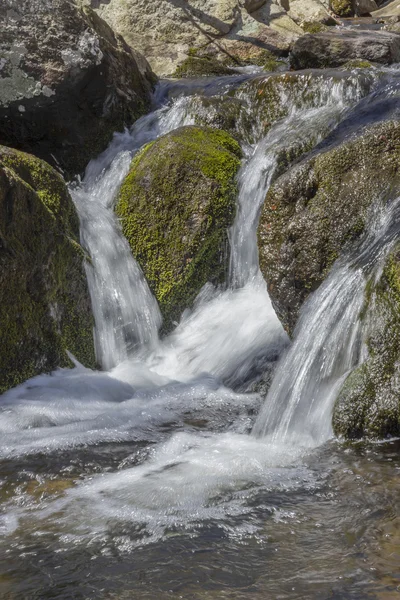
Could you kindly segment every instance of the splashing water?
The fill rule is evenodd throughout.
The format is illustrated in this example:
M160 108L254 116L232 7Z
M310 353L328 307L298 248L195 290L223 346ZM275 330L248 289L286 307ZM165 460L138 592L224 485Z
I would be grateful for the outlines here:
M363 344L365 336L359 316L364 302L365 287L369 276L377 279L384 259L395 241L400 228L400 199L391 202L388 207L375 207L376 214L372 217L369 230L355 256L347 256L337 261L327 279L305 304L294 335L294 342L280 363L263 407L254 426L253 433L258 436L270 436L273 443L279 441L283 444L298 444L315 446L327 440L332 435L331 418L332 406L341 385L349 372L364 359Z
M299 485L312 485L313 477L302 464L305 447L319 444L331 436L329 412L338 386L349 369L361 359L363 337L357 318L362 303L367 266L359 266L365 259L378 264L387 238L383 216L354 259L336 264L327 280L306 304L293 343L280 364L251 437L252 413L259 409L260 395L237 392L258 378L285 349L289 342L274 312L258 266L256 231L259 212L270 183L282 167L282 155L290 146L294 157L317 145L345 116L347 110L367 92L362 86L327 77L315 83L316 95L306 94L311 76L306 76L296 95L281 97L289 106L288 115L266 133L258 130L257 115L252 112L255 143L249 147L247 132L238 130L246 155L239 177L238 211L230 235L231 248L229 288L204 287L191 310L186 311L175 331L161 341L157 335L161 320L159 309L122 233L113 211L116 195L133 156L144 144L180 126L194 124L200 107L195 94L192 98L187 88L171 102L138 121L130 132L116 135L109 149L89 164L84 180L71 191L80 216L82 241L93 261L86 266L94 313L97 357L105 372L94 372L79 366L72 370L61 369L50 375L41 375L1 397L0 429L1 435L0 456L10 459L39 453L52 455L55 451L93 447L102 443L145 442L154 446L140 463L111 474L105 472L67 492L61 501L51 502L37 516L86 539L95 531L106 530L111 519L146 524L146 541L163 538L166 528L246 510L247 488L294 489ZM10 507L8 524L27 518L23 509ZM206 425L208 434L197 431ZM93 514L93 502L100 508Z

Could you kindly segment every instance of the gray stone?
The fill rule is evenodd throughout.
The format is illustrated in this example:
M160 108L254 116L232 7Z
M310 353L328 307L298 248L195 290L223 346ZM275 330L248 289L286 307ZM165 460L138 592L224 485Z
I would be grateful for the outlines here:
M30 152L61 168L69 176L81 172L89 160L105 148L115 131L120 130L143 114L150 103L152 85L156 78L144 59L137 60L137 56L120 36L116 36L108 25L89 7L80 7L67 0L4 0L0 9L0 143Z
M361 16L369 15L370 14L378 9L378 7L375 1L376 0L354 0L354 8L356 15Z
M384 64L391 64L400 60L400 36L395 33L384 31L352 31L338 32L325 32L314 34L309 34L297 40L293 47L290 59L291 66L295 69L335 67L343 65L350 60L361 60Z

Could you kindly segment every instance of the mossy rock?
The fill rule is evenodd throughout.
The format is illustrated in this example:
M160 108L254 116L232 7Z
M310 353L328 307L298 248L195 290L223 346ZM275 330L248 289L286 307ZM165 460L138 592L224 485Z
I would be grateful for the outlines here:
M234 75L235 73L232 69L213 58L207 57L202 57L190 55L182 64L178 66L172 77L177 78L187 78L206 77L213 76Z
M331 0L330 5L333 12L337 15L341 17L349 17L354 16L355 12L352 0Z
M262 210L258 232L258 241L261 270L268 284L271 298L278 315L287 331L291 334L296 324L301 306L311 292L317 288L327 276L332 265L343 249L363 233L367 221L369 208L374 201L391 197L400 191L400 125L396 122L389 122L368 128L358 137L313 156L291 168L272 185L268 193Z
M83 262L86 256L79 243L79 223L72 200L60 175L45 162L30 155L0 146L0 334L2 341L0 356L0 393L39 373L50 371L59 366L72 366L66 351L70 351L80 362L89 367L95 367L93 336L93 321Z
M225 132L204 127L187 126L176 130L147 145L133 160L130 171L123 183L115 209L121 219L124 234L130 244L133 254L141 266L149 284L159 303L164 319L163 331L168 331L179 318L185 308L189 307L204 284L208 281L218 284L224 281L227 267L227 229L233 222L237 189L236 176L240 163L241 151L237 142Z
M330 30L328 26L322 23L314 21L308 21L303 23L302 24L302 28L305 33L309 33L312 34Z
M368 319L367 326L368 335L367 342L369 356L365 362L348 376L338 396L333 413L333 427L336 435L351 439L364 437L373 438L381 438L400 435L400 260L400 243L388 256L378 283L371 291L371 286L367 286L363 319Z

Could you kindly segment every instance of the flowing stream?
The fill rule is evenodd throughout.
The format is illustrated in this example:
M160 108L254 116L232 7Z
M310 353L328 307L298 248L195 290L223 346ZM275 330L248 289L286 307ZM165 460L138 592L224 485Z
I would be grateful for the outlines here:
M139 120L131 130L116 135L108 149L89 164L84 178L70 187L80 217L81 240L92 258L86 267L95 321L96 354L102 371L92 371L80 365L34 378L0 397L0 494L4 508L0 521L0 552L12 564L0 586L0 598L366 598L386 585L370 570L370 555L375 566L384 534L400 540L400 514L394 508L394 469L400 469L395 441L381 448L365 446L347 451L332 440L331 415L336 394L347 373L365 358L365 336L359 316L368 279L376 276L399 231L400 217L399 201L373 208L368 234L335 264L325 282L307 299L291 344L276 316L258 266L256 230L261 207L271 182L280 173L282 156L289 148L293 157L319 150L327 140L342 135L347 122L350 135L360 106L363 119L375 102L392 97L397 88L396 74L373 75L305 72L293 89L277 86L286 114L265 132L253 101L255 74L184 83L160 83L153 112ZM227 286L218 289L207 283L170 336L160 339L161 314L141 270L132 255L113 211L116 196L135 153L145 144L177 128L214 117L203 98L212 98L223 112L226 95L240 99L245 118L238 120L236 132L244 151L235 221L229 233L231 250ZM384 518L368 508L362 518L353 507L362 495L371 508L379 495ZM364 526L362 551L351 539ZM306 563L303 555L307 547L318 555ZM369 462L373 454L380 466L379 474ZM388 525L387 510L397 525Z

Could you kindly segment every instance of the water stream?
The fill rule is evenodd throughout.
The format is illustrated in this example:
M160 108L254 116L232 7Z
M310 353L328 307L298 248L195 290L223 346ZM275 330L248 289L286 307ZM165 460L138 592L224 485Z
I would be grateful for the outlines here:
M316 148L354 117L355 111L390 84L357 73L345 78L328 72L321 75L307 73L291 93L284 86L280 92L288 114L264 132L246 86L255 75L175 84L163 83L157 90L155 110L123 134L116 134L109 148L88 166L84 179L70 187L81 221L81 238L93 261L86 267L95 320L96 354L103 371L92 371L81 366L34 378L0 397L0 493L4 508L0 521L0 554L7 555L7 577L0 584L0 597L30 598L369 598L375 587L385 589L357 556L361 551L355 543L343 544L343 523L350 533L363 526L352 508L362 494L372 508L378 494L383 513L379 526L400 541L400 528L386 524L400 518L391 471L385 465L400 469L393 444L347 451L332 440L330 417L337 389L350 369L363 360L364 333L359 320L367 278L376 277L383 259L399 231L399 206L395 198L388 207L377 206L367 236L333 267L328 278L305 304L291 344L276 317L258 266L256 231L262 203L273 178L279 173L281 153L290 148L297 154ZM176 128L198 122L204 95L222 101L227 93L240 97L252 130L237 129L245 155L239 175L238 209L230 234L229 284L222 290L207 284L170 336L160 339L161 315L140 268L133 257L113 212L116 195L133 156L144 144ZM370 508L364 516L363 556L377 556L379 516ZM302 549L307 546L320 557L305 564ZM380 465L379 476L368 460L373 454ZM273 377L266 399L262 390Z

